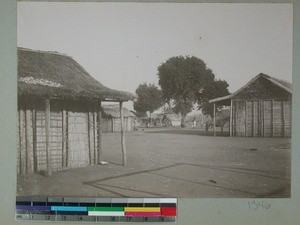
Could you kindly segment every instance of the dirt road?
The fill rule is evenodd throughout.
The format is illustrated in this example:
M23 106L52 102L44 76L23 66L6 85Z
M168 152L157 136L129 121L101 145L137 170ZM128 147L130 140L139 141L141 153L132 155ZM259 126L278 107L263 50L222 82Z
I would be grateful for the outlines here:
M109 133L103 134L103 141L104 159L109 164L92 166L53 173L53 177L47 177L40 175L34 175L18 178L18 195L55 196L81 196L104 197L173 197L202 198L281 197L290 197L290 139L217 137L201 136L201 131L190 129L146 129L139 131L126 133L128 164L126 168L121 166L122 158L120 143L120 133Z

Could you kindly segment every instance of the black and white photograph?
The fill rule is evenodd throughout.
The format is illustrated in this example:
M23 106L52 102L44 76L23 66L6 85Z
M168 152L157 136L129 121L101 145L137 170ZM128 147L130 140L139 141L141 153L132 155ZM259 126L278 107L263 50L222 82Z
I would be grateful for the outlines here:
M17 196L67 196L113 198L291 198L292 80L293 40L293 4L251 3L186 3L88 2L17 2L18 85L17 152Z

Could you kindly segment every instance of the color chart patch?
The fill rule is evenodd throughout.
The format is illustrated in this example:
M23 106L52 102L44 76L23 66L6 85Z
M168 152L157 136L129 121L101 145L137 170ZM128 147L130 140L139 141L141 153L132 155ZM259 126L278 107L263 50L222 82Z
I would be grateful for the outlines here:
M176 222L177 210L177 198L84 198L62 197L17 197L16 202L16 220L62 221L78 221L101 222Z

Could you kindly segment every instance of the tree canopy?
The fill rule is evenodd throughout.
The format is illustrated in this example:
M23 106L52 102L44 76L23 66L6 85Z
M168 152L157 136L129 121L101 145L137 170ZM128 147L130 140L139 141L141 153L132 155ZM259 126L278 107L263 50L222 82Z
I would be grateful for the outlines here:
M144 83L139 85L137 89L136 88L137 99L134 103L134 109L139 113L145 113L149 111L151 113L162 106L162 100L161 95L162 97L161 90L156 86L157 85Z
M200 108L207 114L210 114L211 106L207 103L210 99L228 94L228 85L226 81L220 80L216 80L212 70L207 67L203 60L193 56L177 56L169 59L158 67L158 72L159 84L161 88L163 100L174 105L173 108L176 113L181 113L182 117L182 125L185 126L185 117L188 112L190 112L194 104L198 103Z
M200 91L199 91L197 95L197 99L198 107L201 108L203 113L212 117L213 117L213 104L210 104L208 101L215 98L228 95L229 94L228 87L228 83L224 80L215 80L214 82L210 83L208 83L206 87ZM222 109L221 105L216 104L217 110L218 112Z

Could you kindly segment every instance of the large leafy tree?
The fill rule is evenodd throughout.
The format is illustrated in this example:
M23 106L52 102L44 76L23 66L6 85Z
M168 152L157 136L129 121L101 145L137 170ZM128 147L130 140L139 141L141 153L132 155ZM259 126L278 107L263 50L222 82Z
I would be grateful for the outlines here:
M161 90L156 86L157 85L144 83L139 85L137 89L136 88L137 99L134 103L134 109L139 113L143 113L150 112L150 116L153 111L154 111L162 106L162 95Z
M208 101L215 98L228 95L229 94L228 87L228 83L224 80L215 80L214 82L210 83L208 83L206 87L200 90L197 94L197 101L199 108L201 108L203 113L212 117L213 117L213 104L210 104ZM216 104L216 110L219 111L224 107L221 105Z
M173 109L176 113L180 113L182 117L182 127L186 124L185 118L187 113L190 112L195 103L199 103L199 107L203 108L206 114L210 112L210 107L208 103L209 99L223 95L224 93L228 93L227 89L228 85L225 81L216 80L212 70L207 67L203 60L193 56L177 56L169 59L158 67L158 72L159 84L161 88L163 100L173 105Z

